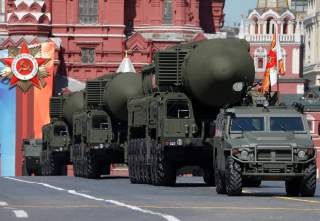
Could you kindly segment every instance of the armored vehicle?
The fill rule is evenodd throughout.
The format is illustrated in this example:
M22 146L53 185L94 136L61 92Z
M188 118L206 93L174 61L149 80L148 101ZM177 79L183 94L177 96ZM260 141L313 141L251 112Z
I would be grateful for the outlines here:
M214 176L211 140L213 136L213 123L222 106L240 103L244 95L246 85L252 85L254 78L254 67L252 59L248 53L249 47L248 43L243 40L229 39L217 39L182 45L156 52L153 64L143 69L142 74L144 96L131 98L128 104L128 157L129 175L131 183L151 183L157 185L175 185L176 173L179 168L190 165L203 167L204 171L204 179L207 184L214 185Z
M27 176L36 175L36 176L41 175L40 160L41 151L42 145L42 140L40 139L24 139L23 142L22 146L23 156L24 157L22 165L22 174L23 176Z
M51 122L48 124L43 126L42 130L43 138L43 146L41 154L41 166L42 174L47 176L52 175L67 175L67 165L71 164L70 159L70 149L72 130L72 125L70 122L73 118L73 113L66 113L65 110L66 107L72 107L73 112L79 111L83 109L83 92L75 92L67 95L63 95L56 97L52 97L50 100L50 118Z
M73 121L72 119L73 130L71 152L71 159L73 163L75 176L81 176L89 178L98 178L102 175L108 175L110 172L110 164L115 163L124 163L124 151L127 144L127 101L129 97L141 95L142 93L141 77L134 73L119 73L115 74L108 74L97 79L86 82L84 110L73 114ZM69 113L73 111L71 106L64 110Z
M259 180L284 180L287 194L294 196L301 194L301 196L313 196L316 188L316 172L315 151L305 116L301 113L290 107L255 107L251 106L237 107L222 109L216 120L216 126L214 140L214 158L215 168L216 190L218 194L241 195L243 184L252 182L259 186Z

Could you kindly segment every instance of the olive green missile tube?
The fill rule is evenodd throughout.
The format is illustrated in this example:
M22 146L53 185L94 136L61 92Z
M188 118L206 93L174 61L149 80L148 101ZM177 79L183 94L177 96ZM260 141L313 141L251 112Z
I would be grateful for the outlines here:
M249 45L246 41L237 39L214 39L199 43L196 48L187 55L182 66L182 73L183 87L190 96L202 104L213 107L221 107L230 104L234 104L240 101L243 96L244 85L250 85L253 83L255 75L254 63L249 53Z
M104 105L108 112L110 113L119 120L126 121L128 117L127 110L127 102L129 98L134 97L141 96L143 95L141 75L136 73L117 73L106 85L104 91Z
M63 111L64 118L70 127L72 128L73 122L73 115L77 112L84 110L84 93L83 91L80 91L76 92L71 92L73 93L62 95L64 96L64 100Z

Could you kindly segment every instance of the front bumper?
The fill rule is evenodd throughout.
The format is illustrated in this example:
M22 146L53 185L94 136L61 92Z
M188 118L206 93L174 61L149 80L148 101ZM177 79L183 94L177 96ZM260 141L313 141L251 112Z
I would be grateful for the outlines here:
M303 176L306 168L310 163L314 163L316 158L316 154L309 158L305 160L298 160L296 155L294 153L294 148L289 148L285 149L281 148L266 148L262 149L254 148L254 158L251 160L242 160L235 156L231 149L231 155L234 160L238 162L242 165L242 175L247 176L259 176L269 178L273 178L278 179L282 177L290 177ZM264 154L259 155L259 151Z

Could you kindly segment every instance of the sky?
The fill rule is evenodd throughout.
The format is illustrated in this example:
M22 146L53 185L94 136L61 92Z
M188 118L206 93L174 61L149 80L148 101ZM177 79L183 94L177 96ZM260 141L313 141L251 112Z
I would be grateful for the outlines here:
M224 11L226 15L225 16L225 26L236 26L233 24L239 24L241 19L241 14L247 16L250 9L254 9L256 6L257 0L226 0L225 3L225 7Z

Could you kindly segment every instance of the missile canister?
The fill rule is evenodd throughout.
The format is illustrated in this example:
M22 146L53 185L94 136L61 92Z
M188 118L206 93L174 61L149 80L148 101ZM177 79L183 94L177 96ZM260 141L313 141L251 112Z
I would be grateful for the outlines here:
M119 73L114 76L106 85L104 91L104 104L107 110L115 117L119 120L127 121L128 116L127 115L127 100L132 97L143 96L142 82L141 75L136 73L132 73Z
M83 91L79 91L77 92L73 92L69 94L63 95L64 97L63 114L64 118L67 122L69 125L73 125L73 115L77 112L82 111L84 108L84 93Z
M183 65L182 77L184 88L192 97L202 104L215 107L220 107L229 104L233 104L239 102L243 95L243 90L245 85L251 85L254 80L255 73L253 60L249 53L249 45L245 40L231 39L213 39L215 40L204 41L197 46L186 58Z

